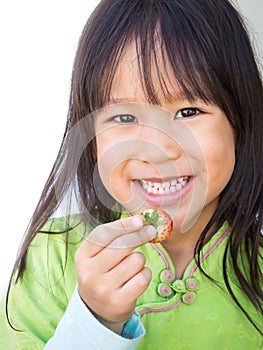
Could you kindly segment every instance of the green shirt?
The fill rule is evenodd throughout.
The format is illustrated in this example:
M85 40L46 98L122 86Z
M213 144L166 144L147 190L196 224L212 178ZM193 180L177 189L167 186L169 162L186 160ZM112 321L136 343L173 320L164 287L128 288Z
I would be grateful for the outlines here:
M208 279L197 267L194 260L189 264L181 280L174 280L175 272L171 259L161 244L146 244L136 250L145 253L147 261L146 265L152 270L152 281L148 288L138 300L136 310L140 313L142 322L146 330L146 334L137 348L143 350L177 349L182 350L254 350L263 349L263 342L262 337L248 320L235 303L229 294L223 281L222 266L223 255L229 232L229 228L226 223L204 247L201 255L202 267L207 274L217 281L217 284ZM84 232L82 224L70 231L68 251L66 255L65 234L57 234L53 235L41 233L37 235L28 251L27 266L22 280L12 286L9 302L9 315L13 326L23 332L14 331L8 324L5 317L4 300L1 308L0 331L0 348L7 350L25 349L30 350L43 349L46 343L52 336L67 307L77 282L74 264L74 254L81 243ZM262 315L256 312L240 288L236 285L233 273L229 270L230 283L237 298L254 320L259 328L263 329ZM44 229L58 232L65 230L65 218L49 220Z

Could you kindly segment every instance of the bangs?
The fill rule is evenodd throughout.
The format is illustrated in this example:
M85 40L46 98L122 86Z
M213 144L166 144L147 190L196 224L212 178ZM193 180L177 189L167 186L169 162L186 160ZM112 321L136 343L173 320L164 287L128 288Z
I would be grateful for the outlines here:
M85 26L79 45L74 65L72 80L71 100L73 123L90 113L110 103L112 84L117 70L121 63L124 56L132 46L136 48L137 61L141 86L147 101L152 104L159 104L161 97L171 102L175 96L173 92L178 91L190 101L197 99L212 103L218 106L224 111L233 127L240 133L244 128L244 122L241 117L242 111L254 108L250 105L251 97L258 89L259 82L251 81L250 77L252 73L258 76L258 70L254 60L249 39L242 20L228 1L206 0L102 0L97 7Z
M103 23L95 26L96 18L96 13L91 18L88 25L90 28L85 45L87 62L82 62L85 66L86 77L82 79L86 82L85 91L87 95L84 99L92 111L109 104L112 83L116 72L126 51L133 45L136 49L141 85L147 101L152 104L159 104L161 95L170 102L174 97L174 91L178 89L189 101L197 98L220 105L217 92L221 84L218 78L222 72L222 68L218 67L221 55L218 51L217 38L205 19L200 17L200 12L194 4L190 12L185 10L187 6L180 2L146 1L135 1L124 4L128 1L114 1L116 9L110 8L111 4L107 5L109 12L115 14L114 18L108 15ZM204 22L205 26L200 26L200 20ZM90 41L97 44L91 47ZM104 6L102 2L99 6ZM215 73L220 69L220 73Z

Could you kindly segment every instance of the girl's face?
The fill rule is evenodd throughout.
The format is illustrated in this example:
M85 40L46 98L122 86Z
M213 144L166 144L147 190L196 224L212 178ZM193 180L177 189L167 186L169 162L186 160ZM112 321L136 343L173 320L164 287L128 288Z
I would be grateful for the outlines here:
M169 103L160 90L159 97L161 103L157 106L147 103L140 81L136 56L132 48L126 52L118 69L113 82L111 93L111 104L100 111L95 120L98 167L101 178L108 192L130 212L139 213L144 209L160 207L169 213L173 219L175 231L185 232L197 225L204 226L212 216L218 204L220 194L227 184L233 171L235 162L234 141L233 131L223 111L217 106L198 99L189 102L182 93L175 78L173 84L169 83L169 88L173 93L173 97ZM159 87L159 81L157 77L155 86Z

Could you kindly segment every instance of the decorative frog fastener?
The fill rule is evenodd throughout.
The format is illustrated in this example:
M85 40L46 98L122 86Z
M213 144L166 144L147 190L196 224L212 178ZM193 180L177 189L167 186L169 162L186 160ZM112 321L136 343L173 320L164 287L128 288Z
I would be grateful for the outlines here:
M175 273L172 271L167 269L160 272L160 279L161 283L159 283L157 290L158 294L163 297L166 298L172 297L176 294L181 294L182 300L185 304L191 304L195 301L196 297L196 293L195 293L198 289L198 283L196 279L192 277L185 280L179 279L175 280Z

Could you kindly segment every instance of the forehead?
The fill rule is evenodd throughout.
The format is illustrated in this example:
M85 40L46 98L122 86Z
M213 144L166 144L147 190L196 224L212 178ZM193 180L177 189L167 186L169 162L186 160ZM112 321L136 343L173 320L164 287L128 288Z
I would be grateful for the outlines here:
M154 89L153 94L157 95L159 101L175 98L184 95L182 89L180 89L178 81L175 76L171 66L165 58L165 52L158 44L151 56L147 57L147 66L145 66L145 59L142 58L142 54L138 52L136 45L133 43L126 48L118 65L111 87L111 102L140 101L147 102L151 102L149 96L149 85L153 85Z

